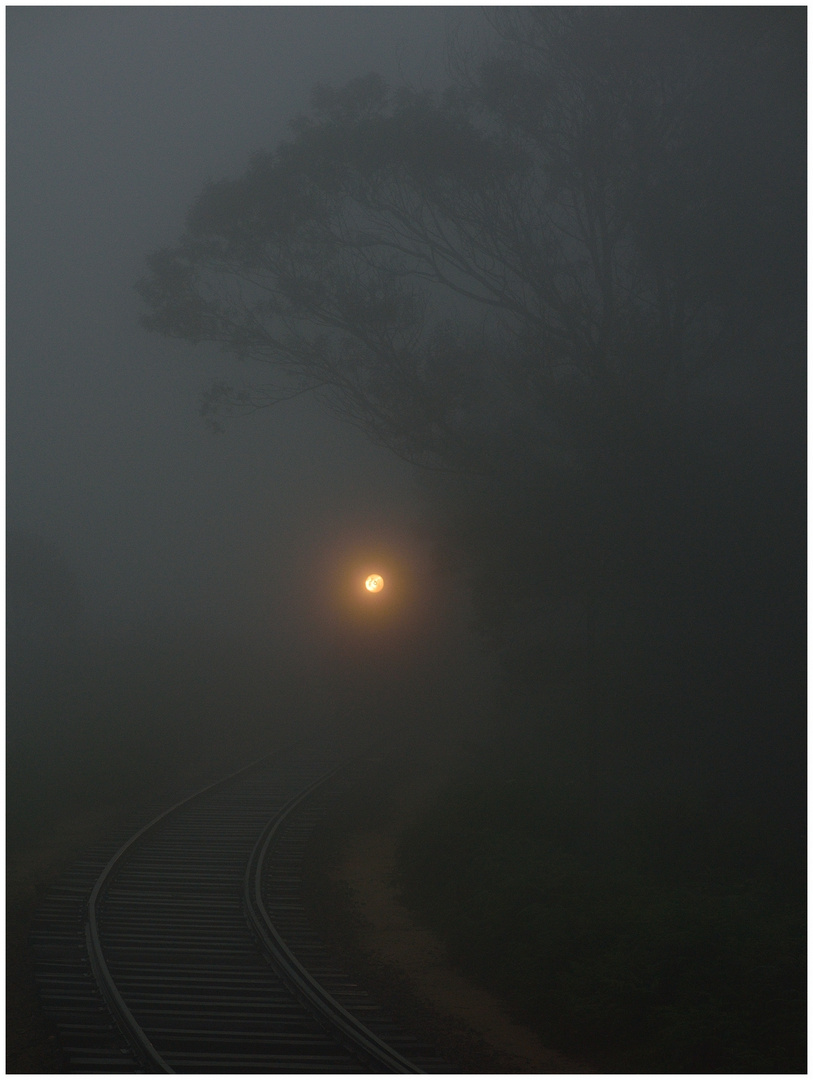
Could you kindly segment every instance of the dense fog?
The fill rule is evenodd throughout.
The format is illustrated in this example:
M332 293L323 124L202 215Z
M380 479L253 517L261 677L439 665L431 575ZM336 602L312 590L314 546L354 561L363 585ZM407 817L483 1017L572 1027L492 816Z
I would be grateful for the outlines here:
M7 486L10 701L8 720L10 778L27 792L52 786L70 757L71 786L83 791L82 760L91 770L123 768L136 746L146 759L177 758L183 744L206 749L194 726L216 713L226 752L230 727L240 748L266 726L287 728L324 704L324 655L337 647L319 620L348 558L406 558L422 601L430 591L427 540L410 469L306 397L216 429L199 414L204 389L229 375L230 363L213 347L190 349L162 341L138 326L142 305L134 290L150 252L174 240L189 205L207 181L240 174L252 153L279 140L318 82L342 82L373 67L418 86L436 85L444 72L445 14L441 9L18 9L8 12L8 243Z
M329 731L413 732L430 747L443 740L461 784L404 849L405 896L469 958L482 954L473 930L503 899L447 924L429 881L459 856L462 881L487 830L515 832L517 860L547 882L582 860L597 882L617 855L636 911L647 872L671 901L691 881L700 923L731 892L744 940L780 942L770 988L760 960L720 981L770 1003L797 998L805 794L805 10L796 8L12 8L7 11L7 745L10 848L41 844L60 816L121 808L212 777L284 742ZM620 1071L794 1071L799 1024L754 1030L743 1003L718 1005L707 1036L665 1034L637 1058L596 1033L595 1060ZM592 982L572 978L574 1011L546 1033L559 1050L604 1028L579 1005L615 980L610 959ZM636 1042L634 1004L618 1027ZM364 592L367 574L383 575L381 594ZM539 963L573 954L575 936ZM503 986L498 967L476 975ZM652 930L653 955L669 936Z
M193 356L140 330L134 282L144 274L146 255L174 240L189 205L206 181L240 173L254 150L277 141L318 80L343 81L377 60L396 78L400 64L416 80L441 69L444 18L440 12L228 11L31 9L9 12L8 65L9 226L8 500L10 524L55 542L78 576L84 615L96 625L122 624L144 615L218 611L219 618L254 598L258 577L274 558L289 559L303 531L319 529L320 506L341 513L349 501L370 513L370 488L379 504L398 505L409 482L405 472L306 402L292 403L266 421L239 424L217 440L197 415L201 390L226 370L215 349L200 349Z

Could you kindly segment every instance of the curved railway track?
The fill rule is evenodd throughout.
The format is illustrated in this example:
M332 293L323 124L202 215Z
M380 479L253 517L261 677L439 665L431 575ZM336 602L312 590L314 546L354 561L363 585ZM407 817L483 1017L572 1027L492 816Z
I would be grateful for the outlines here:
M90 853L53 889L40 909L32 937L42 1004L56 1020L71 1072L291 1073L451 1072L431 1049L406 1033L340 968L307 923L301 895L301 867L307 839L331 800L332 780L350 764L338 747L310 746L264 759L186 798L110 848Z

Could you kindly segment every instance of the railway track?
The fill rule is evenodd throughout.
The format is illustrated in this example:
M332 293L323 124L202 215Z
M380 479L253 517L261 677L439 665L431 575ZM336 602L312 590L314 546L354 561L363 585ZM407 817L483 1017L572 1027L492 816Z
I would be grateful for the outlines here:
M306 844L317 821L329 806L333 787L349 763L338 747L310 745L259 761L173 806L130 835L89 853L49 894L40 909L32 935L40 994L45 1010L55 1018L71 1072L288 1073L450 1072L432 1049L407 1033L341 969L307 922L301 894L301 870Z

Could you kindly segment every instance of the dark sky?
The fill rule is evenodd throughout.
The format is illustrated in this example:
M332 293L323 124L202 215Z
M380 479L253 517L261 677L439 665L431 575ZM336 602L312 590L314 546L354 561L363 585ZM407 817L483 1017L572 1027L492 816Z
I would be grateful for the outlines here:
M7 194L8 216L7 477L8 523L57 542L79 574L87 618L105 626L147 614L242 619L252 606L271 606L289 592L305 551L330 548L330 537L347 536L349 544L394 535L411 519L411 480L408 469L307 401L286 404L269 413L231 422L222 436L211 433L197 412L202 388L235 370L212 350L196 350L152 336L138 326L139 302L133 289L149 252L176 240L188 206L207 181L240 174L253 151L274 145L318 81L336 84L375 69L391 80L431 86L443 81L445 28L443 8L15 7L7 9Z

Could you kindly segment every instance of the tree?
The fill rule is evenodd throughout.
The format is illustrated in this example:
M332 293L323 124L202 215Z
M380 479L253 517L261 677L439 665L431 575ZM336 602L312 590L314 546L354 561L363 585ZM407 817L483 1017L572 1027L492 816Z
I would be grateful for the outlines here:
M144 324L170 337L219 343L237 357L267 363L275 383L234 394L224 384L213 389L207 406L260 407L294 394L313 392L346 419L407 460L443 474L448 543L470 566L483 617L518 672L549 671L543 622L554 611L557 641L593 642L590 662L561 661L577 682L612 636L649 657L627 662L638 676L653 657L695 648L708 656L742 613L742 595L753 599L769 541L752 542L754 490L748 469L763 452L745 453L741 422L731 402L749 380L764 390L763 374L798 350L803 322L804 106L804 16L791 9L530 9L501 9L488 17L484 41L456 51L456 84L441 95L389 89L377 75L313 92L312 107L274 151L257 154L242 178L209 185L192 208L180 243L154 255L140 291L150 310ZM795 537L771 549L778 566L789 550L797 560ZM795 493L773 511L788 516Z
M749 212L720 217L741 195L719 154L732 148L717 144L744 78L720 86L719 68L743 67L750 82L764 88L757 62L768 68L788 36L740 12L715 17L689 12L527 10L494 16L501 46L468 65L458 87L441 96L388 89L376 75L314 93L312 114L292 124L293 136L273 152L257 154L242 179L210 185L195 203L179 246L153 255L141 293L152 310L145 324L169 336L219 342L236 355L271 363L282 384L249 397L253 405L312 389L373 437L419 463L489 471L481 411L498 401L520 419L538 457L551 449L619 451L677 407L702 371L735 355L753 333L764 283L748 291L730 256L754 234ZM780 195L762 192L763 211L776 217Z

